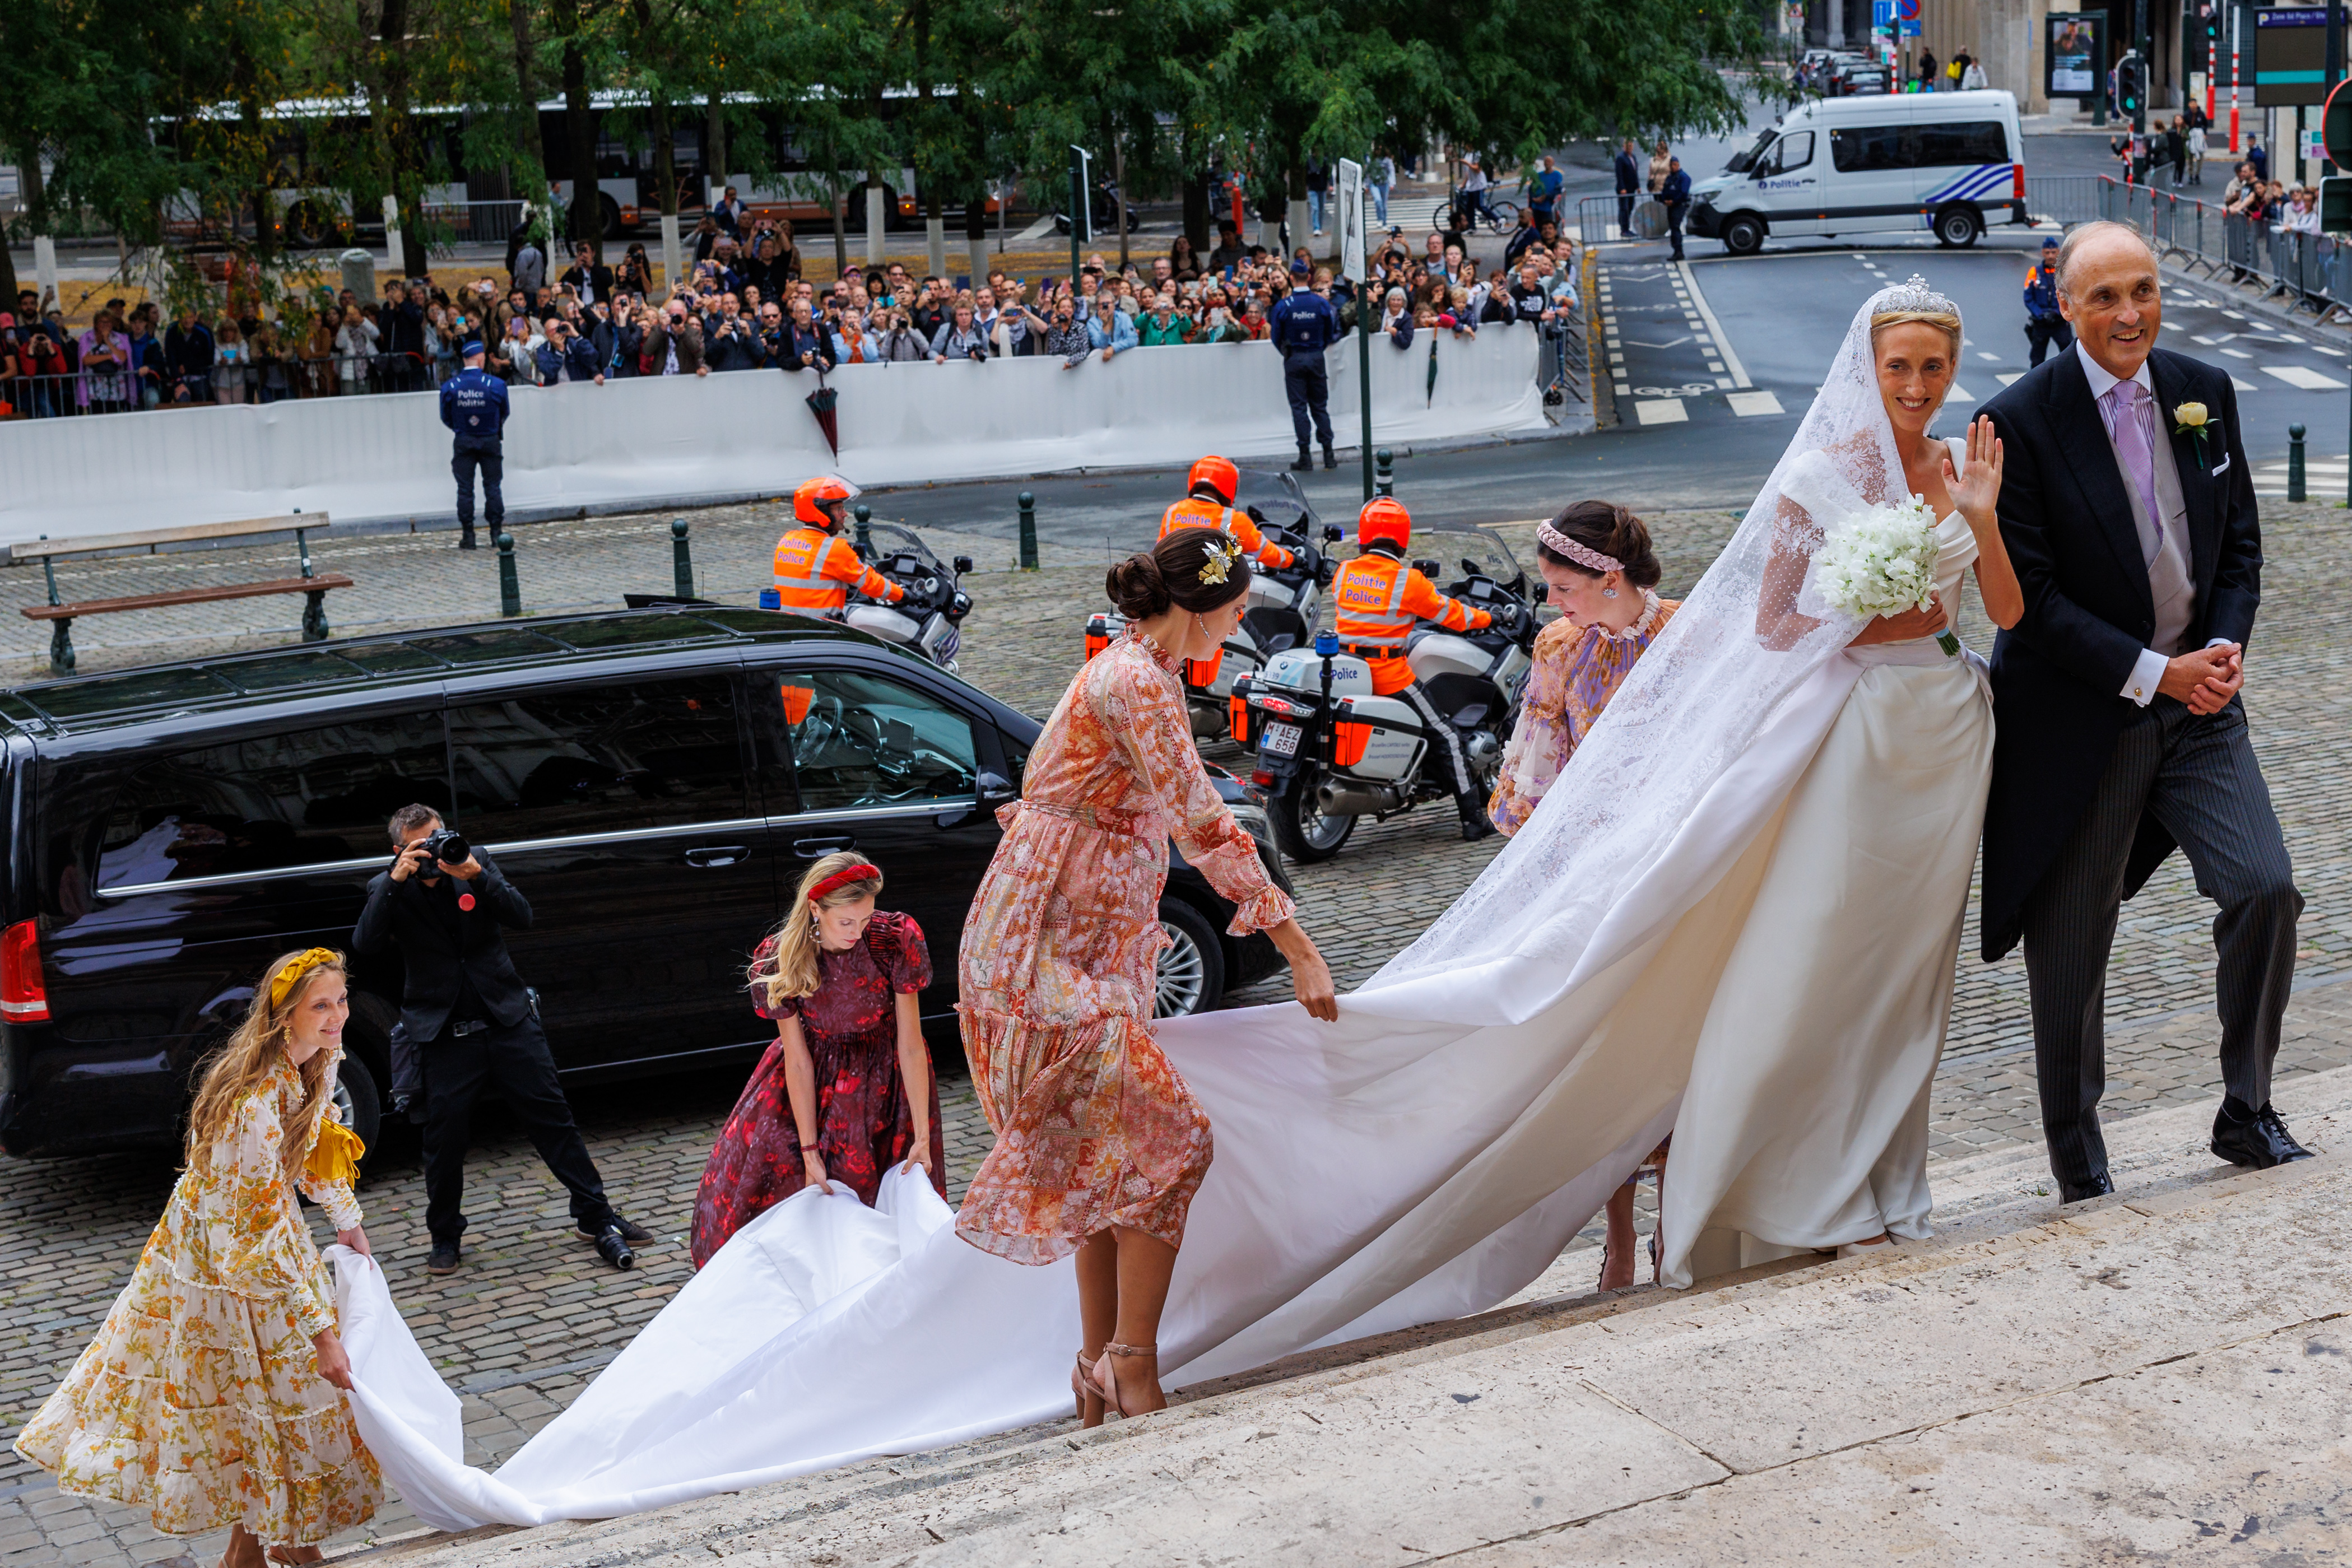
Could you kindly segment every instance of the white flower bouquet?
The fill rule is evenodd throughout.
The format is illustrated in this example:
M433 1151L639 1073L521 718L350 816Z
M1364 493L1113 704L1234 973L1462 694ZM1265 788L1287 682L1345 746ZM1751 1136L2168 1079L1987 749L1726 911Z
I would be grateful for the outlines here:
M1811 557L1811 586L1821 601L1838 612L1866 617L1892 615L1910 608L1928 610L1934 591L1939 548L1936 538L1937 519L1923 497L1915 495L1898 503L1879 503L1850 516ZM1958 656L1959 644L1948 629L1937 636L1947 656Z

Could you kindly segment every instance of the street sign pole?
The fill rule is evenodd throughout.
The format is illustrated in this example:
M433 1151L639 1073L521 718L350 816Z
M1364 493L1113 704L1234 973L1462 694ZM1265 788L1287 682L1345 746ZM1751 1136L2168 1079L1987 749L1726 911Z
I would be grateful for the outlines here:
M1333 191L1338 204L1334 234L1340 239L1340 272L1354 287L1359 369L1360 450L1365 502L1373 498L1373 476L1370 316L1373 308L1363 169L1355 160L1339 160Z
M1089 168L1090 157L1085 149L1072 144L1069 158L1071 258L1070 283L1074 307L1079 296L1082 245L1092 238Z

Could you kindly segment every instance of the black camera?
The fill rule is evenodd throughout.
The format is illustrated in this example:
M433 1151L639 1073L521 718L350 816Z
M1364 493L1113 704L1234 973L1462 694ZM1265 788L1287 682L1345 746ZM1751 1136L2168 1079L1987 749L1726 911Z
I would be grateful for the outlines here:
M470 856L470 848L466 839L457 831L443 826L411 846L425 848L432 861L453 865L462 865ZM430 871L436 869L429 863L421 869Z

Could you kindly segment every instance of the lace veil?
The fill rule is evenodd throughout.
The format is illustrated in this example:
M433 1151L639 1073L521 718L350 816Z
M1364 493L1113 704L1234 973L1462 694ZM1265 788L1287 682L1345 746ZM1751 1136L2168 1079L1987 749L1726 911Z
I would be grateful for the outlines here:
M1518 957L1544 959L1564 985L1621 955L1589 951L1606 915L1639 883L1705 797L1804 685L1822 672L1862 627L1862 618L1837 615L1803 591L1807 563L1830 526L1856 507L1903 498L1908 490L1876 382L1870 326L1874 314L1895 309L1957 309L1917 279L1879 291L1859 308L1813 403L1730 541L1635 668L1511 843L1453 906L1366 986L1368 993L1414 979Z

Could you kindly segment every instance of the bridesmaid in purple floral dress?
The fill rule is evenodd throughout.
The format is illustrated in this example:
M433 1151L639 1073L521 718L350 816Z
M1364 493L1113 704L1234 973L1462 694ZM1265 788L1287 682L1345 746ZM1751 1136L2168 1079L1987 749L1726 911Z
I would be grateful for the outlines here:
M761 1058L719 1135L703 1174L694 1215L690 1253L698 1270L740 1228L806 1185L844 1185L871 1207L885 1168L893 1161L923 1167L943 1199L945 1165L936 1084L920 1028L917 995L932 978L921 930L909 916L875 909L883 874L856 854L837 853L815 862L802 880L793 914L760 945L749 970L754 1008L778 1024L778 1040Z

